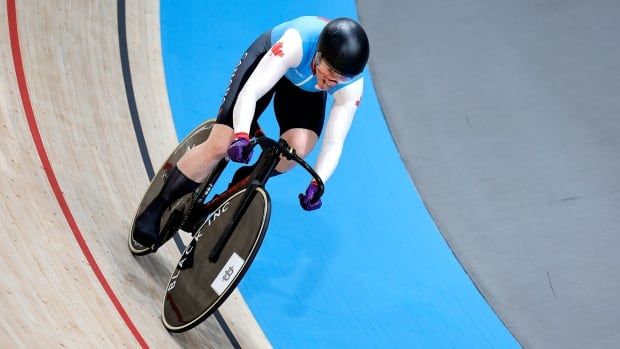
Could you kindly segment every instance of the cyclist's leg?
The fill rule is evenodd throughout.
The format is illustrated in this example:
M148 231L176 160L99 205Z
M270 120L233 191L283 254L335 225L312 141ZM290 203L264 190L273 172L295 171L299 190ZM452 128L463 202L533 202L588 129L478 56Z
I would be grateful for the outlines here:
M213 127L207 140L191 149L182 156L177 163L177 168L193 181L202 183L220 161L225 157L227 150L233 139L233 129L228 125L216 123Z
M322 131L325 114L326 92L308 92L299 88L286 79L283 79L277 86L274 99L274 108L277 120L280 127L281 138L284 138L296 151L299 156L303 158L312 151ZM286 172L293 168L296 163L292 161L282 158L275 170L281 173Z
M182 156L170 173L169 179L175 178L175 182L168 180L160 192L149 206L136 218L136 230L134 234L134 239L144 245L152 244L157 239L161 217L167 207L179 198L191 192L207 177L217 164L226 154L227 149L233 138L232 110L240 90L256 67L261 58L270 49L270 32L260 35L244 54L233 72L230 84L227 90L217 119L217 123L213 128L208 139L203 143L195 147ZM255 118L265 109L273 94L271 90L257 105Z
M318 136L316 132L308 129L300 128L294 128L286 131L281 135L281 138L285 139L290 146L295 149L297 154L302 158L305 158L313 149L318 139ZM295 166L297 162L283 158L282 158L276 167L276 171L283 173L287 172Z
M193 181L185 175L175 166L168 173L168 177L161 190L141 214L136 218L135 225L135 229L133 235L134 240L145 246L149 246L156 242L159 234L160 223L161 217L169 205L184 195L193 191L199 186L199 183Z

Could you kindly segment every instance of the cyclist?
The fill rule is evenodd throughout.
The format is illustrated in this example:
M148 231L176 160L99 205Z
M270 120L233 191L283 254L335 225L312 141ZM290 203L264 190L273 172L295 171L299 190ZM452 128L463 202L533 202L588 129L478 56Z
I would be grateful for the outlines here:
M273 98L275 115L280 128L280 137L285 139L301 157L305 157L314 147L323 129L327 92L335 98L326 126L326 131L315 169L324 182L331 176L339 160L345 139L362 96L364 79L360 76L367 64L369 53L369 44L367 36L360 24L350 18L338 18L331 21L322 17L304 16L278 25L256 39L244 54L234 70L216 121L207 140L186 153L171 170L161 191L156 197L136 219L134 239L146 247L156 242L161 217L166 208L177 199L193 191L204 181L220 160L227 156L234 162L248 163L251 157L249 135L256 131L258 119ZM304 210L314 210L321 207L321 201L312 202L318 188L313 180L299 201ZM296 164L283 158L276 167L275 175L287 172ZM243 166L234 174L233 182L245 177L253 170L253 166Z

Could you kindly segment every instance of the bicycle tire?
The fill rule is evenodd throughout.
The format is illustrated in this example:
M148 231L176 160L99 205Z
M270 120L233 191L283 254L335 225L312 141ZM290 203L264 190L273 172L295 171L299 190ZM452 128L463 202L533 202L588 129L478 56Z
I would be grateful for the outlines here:
M234 213L239 206L248 188L244 187L235 192L214 211L200 228L180 258L167 284L162 305L162 323L169 332L184 332L198 325L213 313L227 298L241 280L251 265L263 241L269 221L271 206L268 194L262 187L256 187L250 204L239 220L237 227L223 250L220 258L215 263L209 262L209 253L230 222ZM188 268L187 263L191 255L194 264Z
M128 246L131 253L136 256L141 256L151 253L151 246L146 247L140 244L133 239L133 233L135 229L135 219L146 207L161 190L165 181L165 177L169 169L176 165L178 161L188 150L197 145L202 143L207 139L217 119L213 118L205 121L194 129L190 133L171 153L151 181L134 215L128 238ZM178 200L168 209L164 213L161 220L160 231L165 226L170 214L176 209L182 211L192 195L188 194ZM165 236L161 244L173 237L175 232L166 232L169 236Z

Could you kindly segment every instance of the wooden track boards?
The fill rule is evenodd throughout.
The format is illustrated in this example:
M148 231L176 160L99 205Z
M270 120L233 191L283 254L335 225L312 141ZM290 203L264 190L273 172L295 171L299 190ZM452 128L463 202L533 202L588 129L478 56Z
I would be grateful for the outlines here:
M51 167L43 166L29 126L14 64L15 50L9 39L8 0L0 1L0 169L2 173L0 211L0 266L4 275L0 280L0 346L5 347L61 347L135 347L140 345L139 336L151 347L232 347L231 342L215 319L211 318L196 329L183 334L169 335L160 323L160 308L163 289L179 253L174 244L168 244L154 256L135 258L127 251L126 240L133 213L149 181L134 133L121 66L116 1L21 1L16 4L16 18L23 69L33 114ZM126 11L129 58L134 94L150 158L156 169L177 142L168 105L160 46L158 0L127 3ZM236 291L221 312L241 347L269 347L268 343ZM80 234L127 317L123 319L75 239ZM49 178L55 178L62 193L60 198L54 194ZM128 323L134 324L138 334L131 331ZM64 200L67 206L63 212L60 203Z

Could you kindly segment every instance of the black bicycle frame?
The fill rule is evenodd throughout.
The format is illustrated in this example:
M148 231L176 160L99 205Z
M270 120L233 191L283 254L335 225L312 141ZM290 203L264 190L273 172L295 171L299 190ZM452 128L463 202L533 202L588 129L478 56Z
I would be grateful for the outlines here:
M250 181L240 205L234 214L233 218L224 232L219 238L210 254L209 259L213 263L217 261L224 247L229 240L233 232L237 226L242 216L249 206L256 192L257 187L263 187L266 183L275 169L282 156L289 160L293 160L299 164L314 177L318 185L319 189L313 201L318 201L324 192L324 185L321 179L312 168L301 158L296 154L295 150L291 148L285 140L281 139L277 142L266 137L259 137L252 140L251 146L260 145L263 150L262 154L258 160L254 176Z

